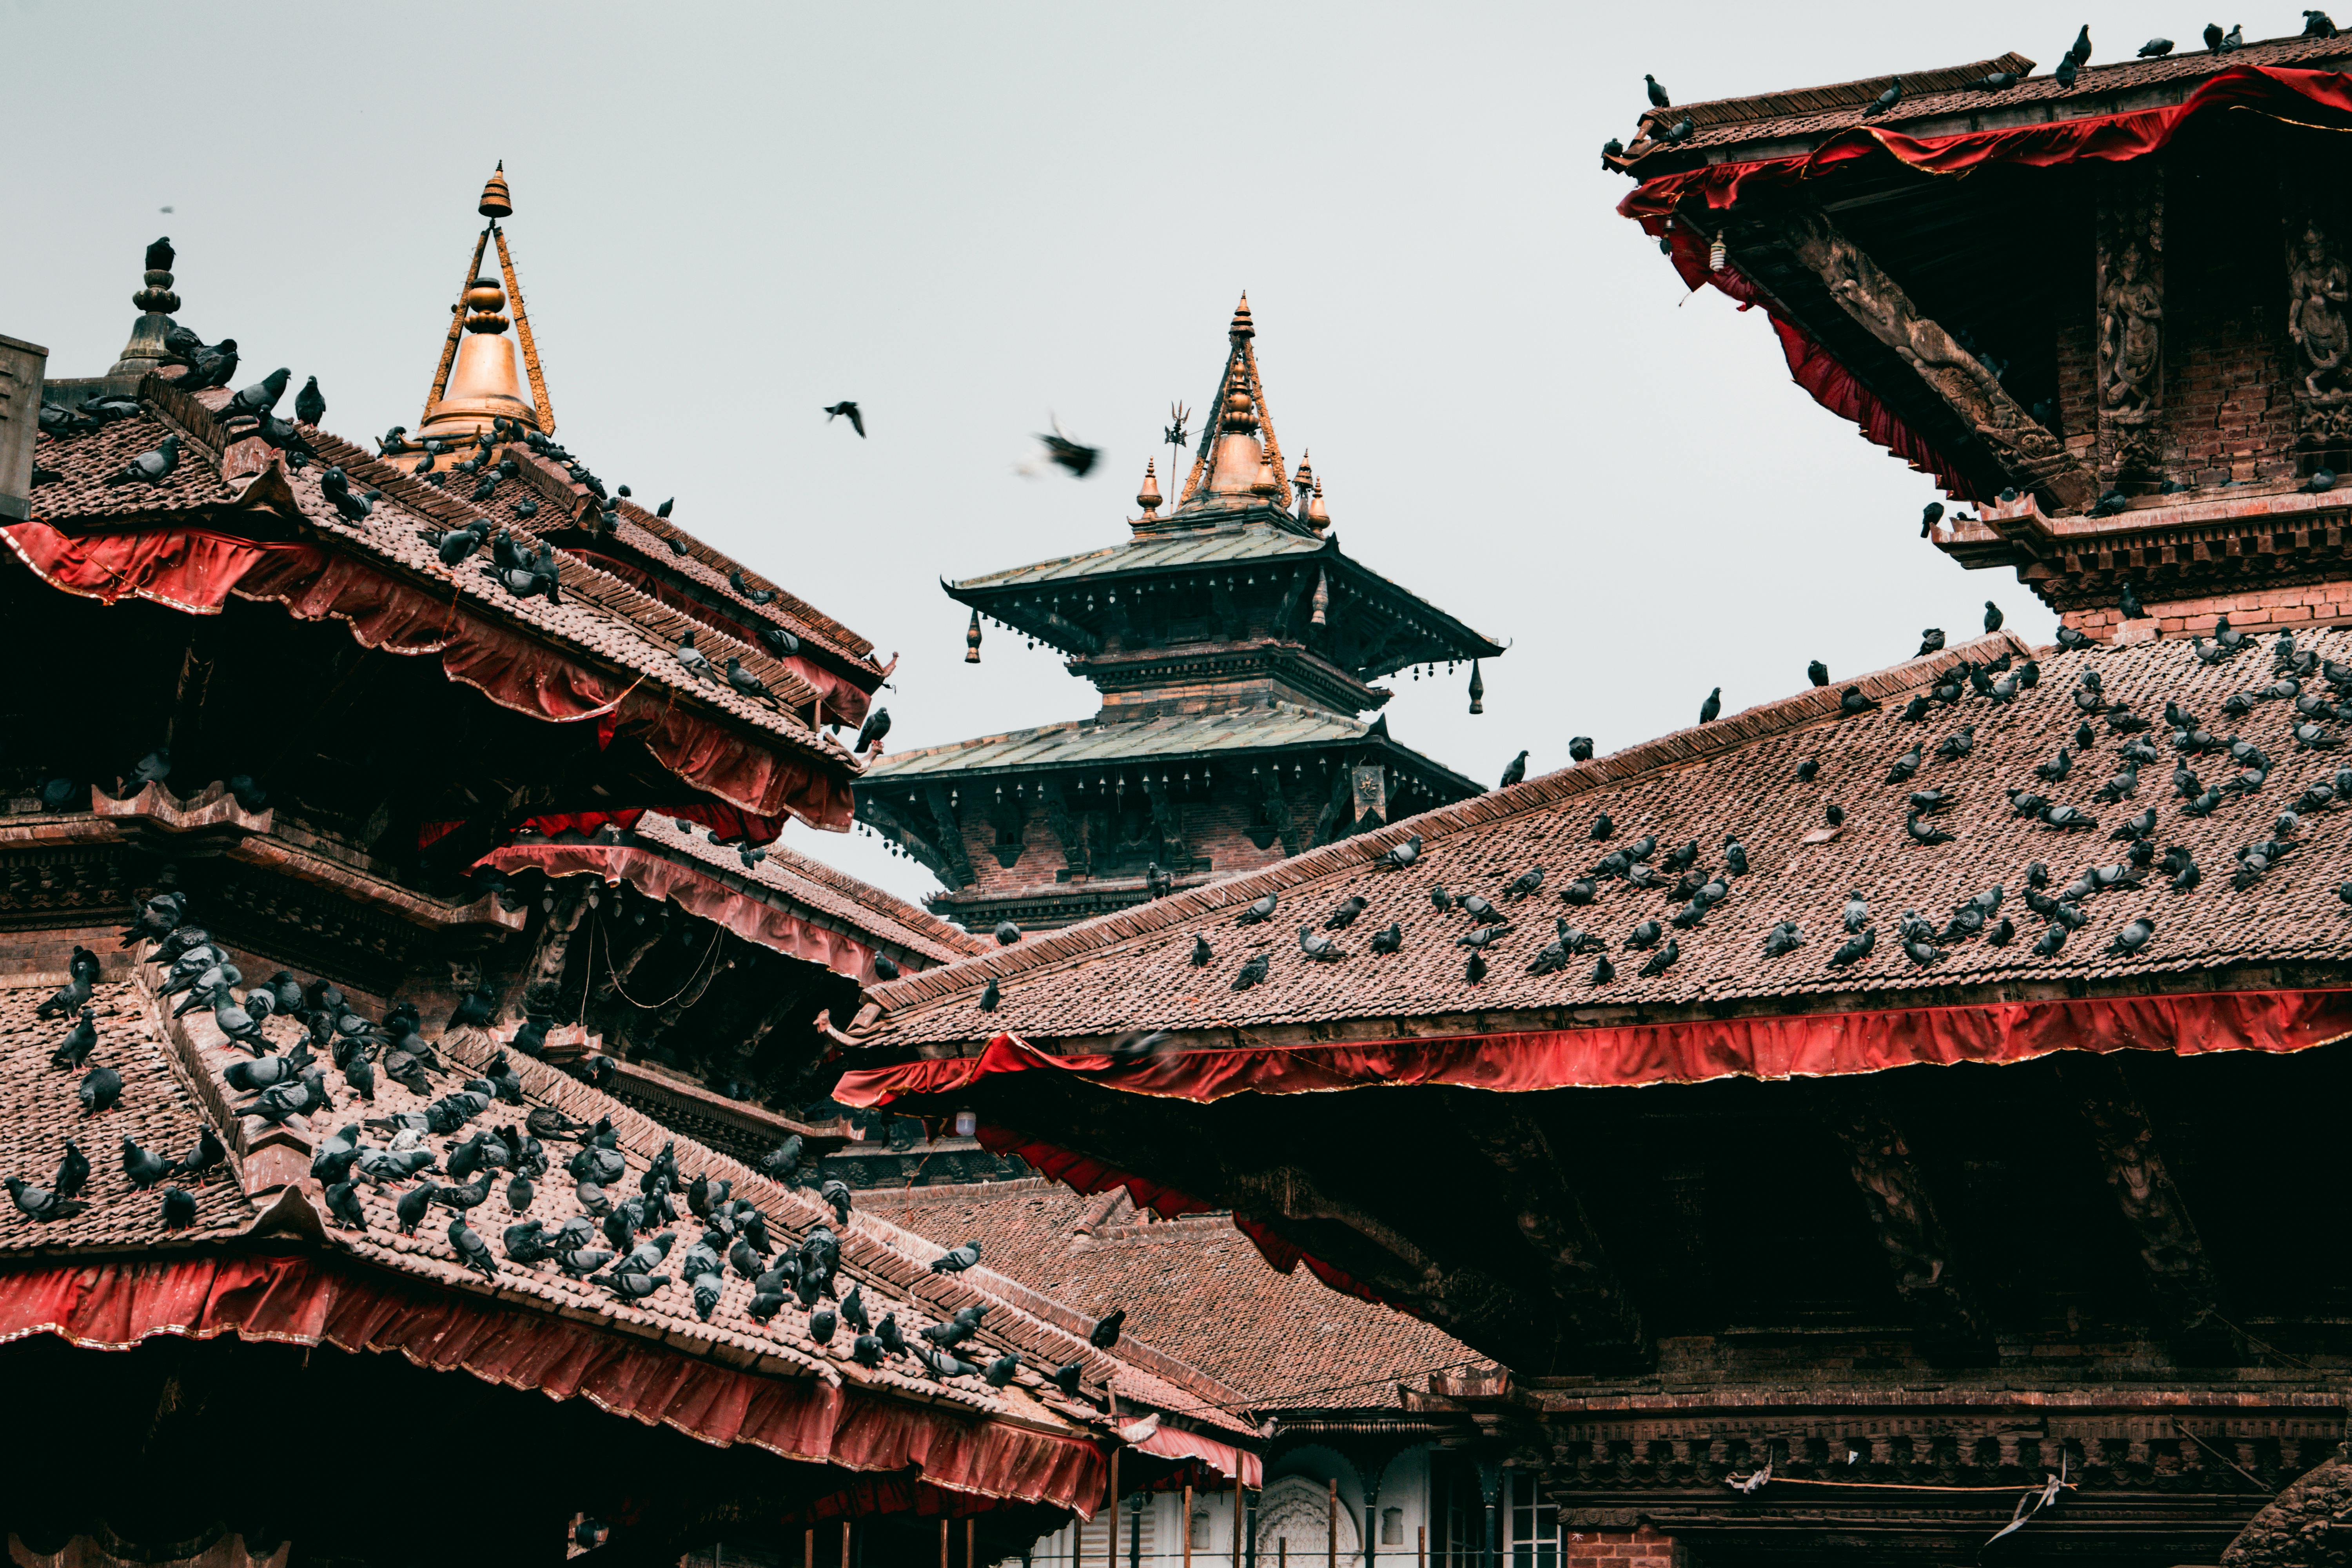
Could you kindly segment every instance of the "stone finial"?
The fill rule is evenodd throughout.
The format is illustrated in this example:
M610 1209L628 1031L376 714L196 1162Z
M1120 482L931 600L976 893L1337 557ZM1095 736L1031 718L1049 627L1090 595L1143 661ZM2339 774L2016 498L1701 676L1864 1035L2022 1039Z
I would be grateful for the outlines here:
M1163 500L1156 477L1155 460L1148 458L1146 473L1136 499L1146 519L1153 519Z
M493 174L486 183L478 207L478 214L494 220L510 216L512 210L509 189L503 174L503 163L501 159Z

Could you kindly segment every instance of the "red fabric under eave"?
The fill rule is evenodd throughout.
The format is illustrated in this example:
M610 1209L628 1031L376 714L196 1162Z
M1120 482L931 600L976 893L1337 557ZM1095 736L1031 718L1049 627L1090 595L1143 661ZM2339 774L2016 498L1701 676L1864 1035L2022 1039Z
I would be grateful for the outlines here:
M408 656L437 655L447 677L474 687L499 705L550 722L597 720L601 744L617 736L639 741L660 763L689 784L753 816L772 820L793 815L825 830L846 830L853 817L849 779L715 725L664 686L648 690L646 678L600 672L518 632L467 610L455 592L447 602L317 543L253 542L184 527L69 538L46 523L27 521L0 530L15 554L51 586L110 602L137 596L191 613L215 613L229 595L278 602L299 619L341 619L362 646Z
M1107 1055L1052 1056L1009 1034L999 1034L976 1056L923 1059L844 1074L833 1096L846 1106L869 1107L956 1093L994 1075L1055 1070L1118 1092L1209 1101L1241 1093L1286 1094L1367 1087L1438 1084L1508 1092L1696 1081L1738 1076L1765 1079L1855 1074L1909 1065L2015 1062L2061 1050L2152 1049L2187 1056L2221 1050L2295 1051L2352 1035L2352 990L2211 994L1964 1005L1450 1037L1359 1044L1236 1047L1174 1052L1129 1065Z
M283 1342L356 1352L398 1352L417 1364L563 1398L583 1397L613 1415L674 1428L706 1443L756 1447L793 1460L908 1477L929 1488L1066 1508L1089 1517L1104 1493L1108 1460L1093 1441L1055 1436L804 1379L757 1375L626 1339L580 1322L503 1307L311 1256L237 1257L46 1265L0 1271L0 1343L46 1332L89 1349L127 1349L158 1334Z
M2079 162L2127 162L2162 150L2190 118L2215 109L2240 109L2341 130L2352 122L2352 79L2340 72L2241 65L2215 74L2177 106L1925 139L1867 124L1835 132L1806 153L1786 158L1711 164L1644 180L1620 203L1619 211L1672 244L1671 259L1691 289L1710 283L1744 304L1765 303L1794 379L1825 408L1859 426L1864 435L1935 478L1950 495L1981 500L1945 457L1905 424L1802 329L1780 315L1735 269L1715 274L1706 265L1706 244L1687 225L1666 228L1666 219L1688 199L1714 211L1728 210L1754 189L1796 185L1856 162L1885 155L1927 174L1956 176L1994 162L2047 168Z

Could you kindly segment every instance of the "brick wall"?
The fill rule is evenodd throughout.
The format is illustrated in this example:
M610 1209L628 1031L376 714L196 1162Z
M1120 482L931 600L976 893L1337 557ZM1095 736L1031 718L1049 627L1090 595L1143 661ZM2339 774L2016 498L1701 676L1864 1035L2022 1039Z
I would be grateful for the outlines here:
M2294 473L2294 414L2290 391L2292 345L2285 333L2284 250L2273 189L2268 182L2249 182L2233 173L2195 174L2185 167L2175 180L2167 222L2165 388L2168 472L2193 482L2255 481Z
M1032 782L1025 796L1014 796L1008 782L1007 795L1024 809L1020 857L1007 868L997 858L993 784L987 785L990 810L972 811L967 800L961 814L964 842L978 889L992 894L1067 887L1056 878L1069 865ZM1209 796L1175 795L1173 804L1192 858L1209 859L1213 875L1221 877L1255 869L1285 858L1278 837L1261 850L1247 835L1256 814L1253 798L1221 788ZM1328 778L1309 763L1307 773L1297 785L1285 781L1284 792L1302 842L1309 838L1328 795ZM1139 790L1130 786L1126 797L1148 817L1148 805ZM1071 795L1074 817L1092 791L1085 797Z
M2126 624L2113 607L2069 611L2063 616L2063 623L2103 642L2133 642L2155 637L2210 634L2221 614L2228 614L2233 627L2253 635L2352 623L2352 582L2336 582L2294 587L2167 601L2146 600L2148 616Z
M1645 1524L1633 1530L1571 1531L1565 1534L1562 1568L1690 1568L1688 1555L1675 1541Z

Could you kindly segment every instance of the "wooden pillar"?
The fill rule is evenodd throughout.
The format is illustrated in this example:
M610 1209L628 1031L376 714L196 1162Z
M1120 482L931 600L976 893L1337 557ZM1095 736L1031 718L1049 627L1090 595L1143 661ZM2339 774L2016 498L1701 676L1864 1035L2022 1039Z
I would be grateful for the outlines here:
M1181 1500L1182 1512L1181 1524L1181 1539L1182 1568L1192 1568L1191 1523L1192 1513L1193 1488L1188 1481L1182 1489Z
M804 1562L803 1568L814 1568L814 1528L811 1526L804 1531Z
M1244 1496L1238 1458L1232 1489L1234 1519L1232 1544L1233 1568L1243 1568L1244 1522Z
M842 1522L841 1542L841 1568L851 1568L851 1527L850 1522L845 1517Z
M1427 1538L1428 1530L1425 1524L1417 1528L1417 1568L1427 1568L1428 1561Z
M1118 1448L1114 1446L1109 1459L1108 1488L1104 1507L1106 1521L1106 1568L1116 1568L1118 1556L1117 1527L1119 1493L1118 1478Z
M965 1533L966 1568L976 1568L976 1516L968 1515L965 1521L966 1525Z
M1337 1568L1337 1482L1335 1477L1327 1481L1327 1568Z
M950 1526L949 1519L943 1515L939 1521L939 1555L940 1568L951 1568L950 1558Z

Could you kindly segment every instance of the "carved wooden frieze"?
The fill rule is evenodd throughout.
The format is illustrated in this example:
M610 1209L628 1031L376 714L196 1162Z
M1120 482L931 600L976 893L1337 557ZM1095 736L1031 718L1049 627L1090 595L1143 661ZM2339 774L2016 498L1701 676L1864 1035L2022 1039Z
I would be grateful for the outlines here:
M2096 223L2097 390L2100 477L2105 486L2130 479L2160 477L2163 465L2164 267L2164 198L2161 169L2135 163L2105 172Z
M2312 201L2298 209L2291 203L2285 226L2289 300L2286 320L2294 352L2294 397L2296 410L2298 446L2305 449L2352 448L2352 268L2347 268L2336 237L2344 228L2344 214L2336 205Z
M1832 296L1856 322L1892 350L1997 453L2000 461L2028 488L2046 489L2066 510L2088 506L2096 493L2093 479L2060 440L2010 395L1986 365L1937 322L1922 314L1900 286L1843 233L1827 215L1815 211L1796 214L1786 221L1784 237L1791 254L1826 286Z

